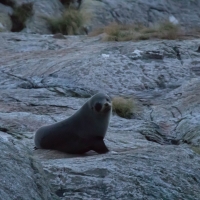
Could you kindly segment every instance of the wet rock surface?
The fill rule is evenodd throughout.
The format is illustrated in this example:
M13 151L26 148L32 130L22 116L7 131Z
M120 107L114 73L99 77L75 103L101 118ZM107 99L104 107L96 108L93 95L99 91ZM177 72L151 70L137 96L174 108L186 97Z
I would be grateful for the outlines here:
M5 147L5 151L22 156L26 159L33 154L33 161L41 164L52 187L51 191L61 199L179 199L199 199L200 193L200 157L199 153L200 145L200 130L199 119L200 101L199 90L200 82L198 70L200 62L198 50L200 39L170 41L162 40L131 42L101 42L101 36L91 38L86 36L69 36L64 39L58 39L50 35L0 33L0 42L0 135L7 134L19 145L20 152ZM100 156L94 152L89 152L85 155L73 156L50 150L39 150L33 151L33 139L35 131L41 126L63 120L71 115L82 106L87 99L97 92L107 92L111 97L118 96L130 97L136 100L138 108L135 112L132 119L125 119L113 114L105 140L110 152ZM43 199L55 199L44 195ZM9 165L5 160L4 166ZM39 199L44 194L40 193ZM39 176L44 177L42 172ZM11 148L16 148L10 144Z

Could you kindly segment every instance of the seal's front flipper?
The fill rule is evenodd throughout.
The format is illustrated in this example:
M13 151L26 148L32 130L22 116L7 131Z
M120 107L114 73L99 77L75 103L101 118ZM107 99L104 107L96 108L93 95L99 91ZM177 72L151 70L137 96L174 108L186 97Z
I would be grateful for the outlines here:
M91 146L91 150L93 150L98 153L101 154L107 153L109 151L104 142L102 138L99 139L99 138L95 139L94 138L92 145Z

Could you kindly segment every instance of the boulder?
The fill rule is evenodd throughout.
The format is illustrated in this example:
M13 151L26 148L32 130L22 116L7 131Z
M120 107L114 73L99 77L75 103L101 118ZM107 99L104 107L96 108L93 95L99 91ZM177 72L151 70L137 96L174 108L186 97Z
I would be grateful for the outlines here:
M11 15L13 11L11 7L4 5L0 3L0 31L11 31L12 26L12 22L9 15Z
M44 0L35 0L37 1L32 1L33 3L33 13L32 17L29 18L26 23L26 27L27 28L23 29L23 32L32 33L47 34L51 33L49 26L45 18L48 17L60 17L64 9L63 5L61 4L59 0L50 0L52 1ZM23 1L24 3L24 0Z
M20 28L19 32L20 31L30 33L37 33L44 34L51 33L49 29L49 26L46 19L48 17L56 17L61 16L62 13L64 9L64 7L59 0L54 0L50 1L46 0L12 0L10 3L6 2L4 2L10 5L10 6L5 6L7 5L0 4L0 11L7 14L2 16L2 12L0 18L0 22L3 26L7 26L4 29L9 31L11 30L10 25L12 28L10 17L13 13L13 9L15 10L16 8L21 6L25 4L32 4L32 10L25 23L24 27ZM12 24L13 22L15 27L19 25L15 24L16 23L18 23L16 19L16 17L15 16L12 20ZM9 26L9 28L7 28L8 25ZM3 25L6 24L8 24L7 25Z
M0 129L0 144L0 148L1 152L0 157L1 162L0 163L0 198L3 199L14 199L12 200L19 199L24 200L31 199L46 200L58 198L51 193L51 187L49 183L45 177L46 177L42 168L41 164L37 162L33 159L33 152L27 147L22 144L19 140L15 140L11 135L1 131L5 131L5 129Z

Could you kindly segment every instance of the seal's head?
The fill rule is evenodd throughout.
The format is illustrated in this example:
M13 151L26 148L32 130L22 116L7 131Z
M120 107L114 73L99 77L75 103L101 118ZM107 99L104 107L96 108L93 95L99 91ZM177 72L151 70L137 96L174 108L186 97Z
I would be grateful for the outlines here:
M102 93L97 93L97 94L93 96L90 100L90 106L93 111L97 114L107 114L111 112L112 106L110 97L106 94Z

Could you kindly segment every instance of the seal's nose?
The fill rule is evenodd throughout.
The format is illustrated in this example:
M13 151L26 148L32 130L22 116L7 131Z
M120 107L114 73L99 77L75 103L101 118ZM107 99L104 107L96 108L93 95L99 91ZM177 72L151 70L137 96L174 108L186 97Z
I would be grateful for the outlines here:
M105 108L110 108L111 106L112 105L108 102L107 102L104 104Z

